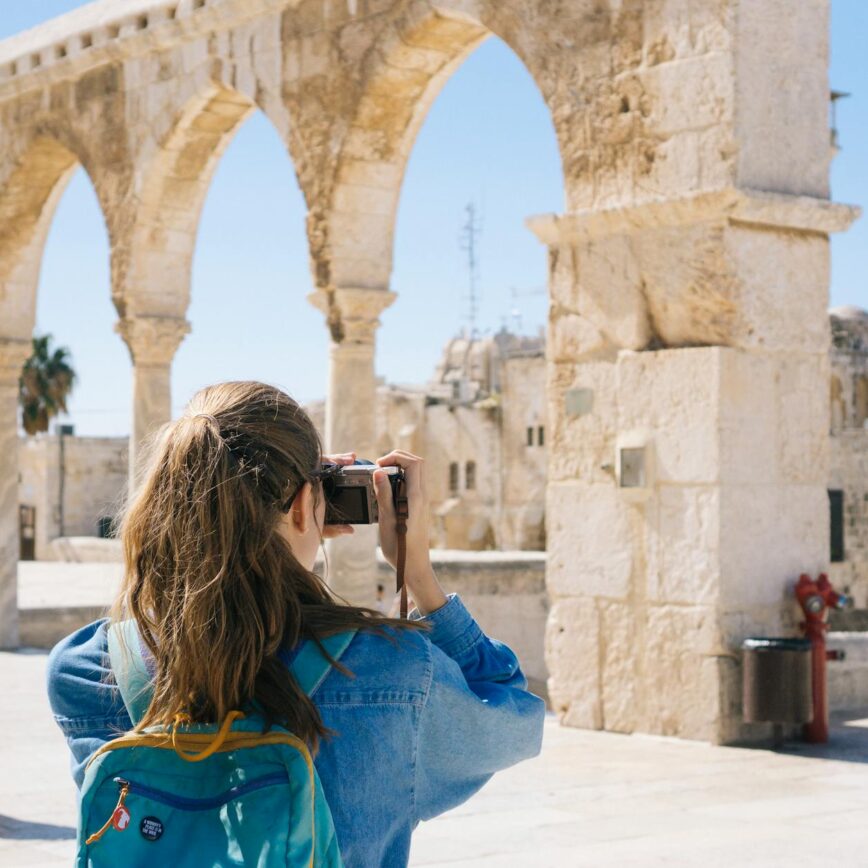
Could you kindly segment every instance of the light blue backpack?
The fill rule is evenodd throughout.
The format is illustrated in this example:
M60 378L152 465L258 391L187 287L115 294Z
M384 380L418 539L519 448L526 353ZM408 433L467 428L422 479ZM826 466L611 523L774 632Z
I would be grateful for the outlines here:
M222 725L189 725L173 732L163 726L129 733L104 744L90 760L82 786L76 868L135 868L193 868L319 866L339 868L342 864L331 814L306 744L285 729L275 726L263 735L261 718L232 711ZM149 704L152 688L133 621L126 621L109 628L110 662L132 722L140 720ZM302 689L311 696L329 672L330 665L313 642L306 642L290 666ZM337 660L356 634L352 630L321 640L332 657Z

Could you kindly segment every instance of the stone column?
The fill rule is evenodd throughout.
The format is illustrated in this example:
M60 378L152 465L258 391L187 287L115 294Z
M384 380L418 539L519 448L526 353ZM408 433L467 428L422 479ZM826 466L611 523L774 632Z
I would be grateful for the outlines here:
M0 650L17 648L19 642L17 596L17 568L19 557L18 438L19 383L22 366L31 353L32 345L30 340L0 339Z
M801 571L817 574L828 562L828 233L845 229L858 211L822 199L733 188L665 202L532 220L531 226L550 249L550 318L547 352L549 458L546 509L548 537L547 588L552 602L545 641L550 695L565 724L625 732L640 731L722 742L770 735L741 723L740 644L746 636L792 634L797 627L791 587Z
M325 416L325 448L327 452L355 451L358 457L374 461L376 442L376 418L375 335L381 312L395 300L396 294L388 290L361 288L338 288L331 292L320 290L308 296L308 300L326 315L331 337ZM353 537L330 540L326 546L328 583L334 591L352 603L371 605L375 599L376 577L376 528L357 527Z
M134 484L136 478L137 456L143 442L162 425L171 420L171 362L183 338L190 330L190 323L181 317L157 316L135 316L121 319L115 328L127 345L133 362L133 413L129 452L130 484Z

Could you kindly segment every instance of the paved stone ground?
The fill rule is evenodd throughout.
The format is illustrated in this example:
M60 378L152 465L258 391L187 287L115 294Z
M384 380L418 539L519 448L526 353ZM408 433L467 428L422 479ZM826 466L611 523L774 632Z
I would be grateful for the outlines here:
M868 842L864 829L868 800L868 712L835 728L836 744L823 752L794 747L789 753L717 747L671 739L598 733L561 728L553 717L547 720L542 755L495 777L476 797L457 809L421 826L414 836L411 865L433 868L532 866L782 866L865 866L868 862ZM0 865L15 868L70 866L75 826L74 791L68 773L66 747L49 714L43 688L45 652L0 653Z

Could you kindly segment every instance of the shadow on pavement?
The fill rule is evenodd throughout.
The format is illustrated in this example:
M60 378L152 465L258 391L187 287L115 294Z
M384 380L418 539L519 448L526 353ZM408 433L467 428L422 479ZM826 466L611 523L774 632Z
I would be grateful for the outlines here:
M72 827L21 820L0 814L0 839L23 840L61 840L74 839L77 831Z
M868 708L850 711L836 712L831 715L830 722L829 742L825 744L810 744L803 742L787 742L780 752L804 757L862 763L868 763Z

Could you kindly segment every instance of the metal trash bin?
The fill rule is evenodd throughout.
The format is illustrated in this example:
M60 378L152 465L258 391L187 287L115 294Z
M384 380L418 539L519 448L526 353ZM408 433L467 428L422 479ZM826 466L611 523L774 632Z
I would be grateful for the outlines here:
M812 699L811 640L800 638L748 638L743 643L743 717L746 723L769 722L777 724L801 724L810 722L813 716Z

